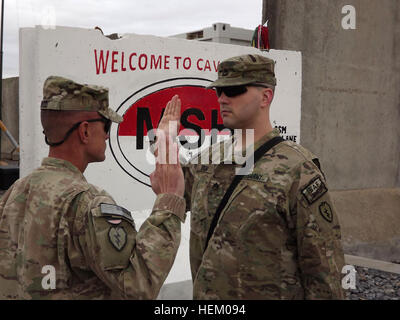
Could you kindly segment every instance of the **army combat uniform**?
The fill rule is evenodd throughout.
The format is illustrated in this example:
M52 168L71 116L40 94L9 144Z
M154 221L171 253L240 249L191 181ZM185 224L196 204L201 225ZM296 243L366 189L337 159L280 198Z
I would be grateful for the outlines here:
M210 156L207 164L195 157L185 169L185 194L187 210L191 210L190 256L194 299L340 299L344 297L341 285L341 272L344 261L339 223L328 190L324 176L314 162L314 156L306 149L292 142L284 141L269 149L255 164L252 172L244 176L234 190L222 211L217 224L207 246L206 241L212 219L239 166L229 153L224 154L223 143L213 145L207 155L201 154L200 158ZM227 90L227 97L235 97L235 92L226 87L241 87L239 94L246 94L243 86L260 86L275 87L276 81L274 70L275 62L262 55L248 54L223 60L218 68L218 79L208 86L220 90ZM276 128L255 142L253 150L280 135Z
M172 194L164 194L158 195L151 214L137 232L131 213L117 205L108 193L88 183L82 173L71 162L49 157L44 159L41 166L26 177L16 181L0 200L0 299L155 299L173 264L180 241L181 223L185 218L185 202L183 198ZM87 111L96 110L105 117L115 122L119 122L123 119L108 107L108 91L94 87L83 87L67 79L51 76L45 83L43 109L60 110L75 110L74 106L80 107L82 101Z
M187 203L187 210L191 210L190 259L195 299L343 299L343 293L340 280L344 257L342 250L339 222L323 175L313 161L315 157L301 146L289 141L284 141L272 148L256 163L252 172L243 178L232 194L222 213L206 250L205 245L212 218L239 165L235 163L228 164L232 159L232 155L224 155L223 143L214 145L208 152L211 163L213 155L218 148L222 159L220 164L202 164L200 160L191 160L199 164L190 164L184 168L185 176L185 196ZM254 144L254 150L267 141L279 135L279 130L275 129Z
M180 241L180 220L184 219L185 206L183 198L168 194L159 195L154 205L152 214L143 224L138 233L135 229L135 224L129 212L117 206L111 196L104 191L88 183L80 171L67 161L53 158L44 158L41 167L35 170L31 175L16 182L0 200L0 299L104 299L115 298L152 299L156 297L173 263ZM48 264L55 268L56 289L44 289L42 282L47 273L42 273L42 268Z

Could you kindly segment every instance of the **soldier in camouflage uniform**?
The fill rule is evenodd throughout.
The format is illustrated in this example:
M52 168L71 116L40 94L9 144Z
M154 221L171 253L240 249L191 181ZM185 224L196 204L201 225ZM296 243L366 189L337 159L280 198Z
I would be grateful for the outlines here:
M223 143L215 144L184 167L186 208L191 211L190 258L195 299L344 299L344 294L341 285L341 271L344 263L339 222L329 194L325 177L317 165L318 161L313 154L301 146L290 141L283 141L273 147L255 163L253 171L244 177L234 190L223 210L207 247L206 241L212 219L221 200L232 181L235 174L235 169L240 167L231 153L225 155ZM217 80L209 86L216 89L222 118L225 126L232 129L254 129L254 150L269 140L280 135L279 130L272 128L269 117L269 109L273 98L276 81L274 71L274 61L259 55L244 55L224 60L219 67ZM168 132L168 121L179 121L180 99L173 98L158 128ZM221 162L215 163L216 153L220 155ZM204 163L204 156L209 157L208 165ZM235 152L241 152L240 146Z
M116 205L112 197L105 191L88 183L82 173L90 162L103 161L111 122L121 123L122 117L108 107L108 90L101 87L78 84L68 79L52 76L45 80L41 108L41 117L47 144L51 145L48 157L44 159L41 166L28 176L15 182L0 200L0 299L155 299L174 261L180 241L180 227L185 218L185 202L183 196L184 183L182 170L179 165L156 165L156 170L151 176L153 189L158 195L151 214L137 233L130 211Z

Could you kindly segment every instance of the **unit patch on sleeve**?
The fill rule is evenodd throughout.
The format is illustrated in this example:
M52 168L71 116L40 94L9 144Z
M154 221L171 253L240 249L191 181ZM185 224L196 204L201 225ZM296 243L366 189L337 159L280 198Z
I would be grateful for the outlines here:
M323 201L319 206L319 211L322 217L327 221L331 223L333 220L333 215L332 210L330 206L327 202Z
M325 194L328 190L326 186L320 177L315 177L302 191L302 193L309 205L313 204L313 203Z
M126 232L123 227L117 227L111 227L109 230L108 234L109 240L116 250L120 251L124 248L127 242L127 236Z

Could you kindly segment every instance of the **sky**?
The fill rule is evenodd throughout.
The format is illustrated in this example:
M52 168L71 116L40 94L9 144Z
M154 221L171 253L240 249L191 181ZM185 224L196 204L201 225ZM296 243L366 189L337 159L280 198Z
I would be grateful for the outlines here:
M133 33L145 35L168 36L198 30L209 27L214 23L219 22L227 23L234 27L254 30L261 23L262 15L262 0L148 0L4 0L3 65L3 78L18 76L19 72L18 62L19 58L18 41L19 28L30 27L37 25L54 25L87 28L91 29L98 26L103 30L104 34L119 33Z

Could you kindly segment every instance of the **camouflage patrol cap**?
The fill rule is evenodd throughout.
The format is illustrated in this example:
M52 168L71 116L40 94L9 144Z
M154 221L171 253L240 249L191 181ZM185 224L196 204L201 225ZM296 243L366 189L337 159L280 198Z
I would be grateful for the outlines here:
M43 88L43 99L41 103L41 110L75 111L96 111L106 118L114 122L119 123L124 119L109 107L108 89L106 88L94 85L80 84L65 78L57 76L51 76L46 79Z
M276 80L274 70L275 63L273 60L263 56L255 54L247 54L245 55L237 56L225 60L221 62L218 68L218 79L209 85L207 88L244 85L254 83L263 83L275 86L276 84Z

